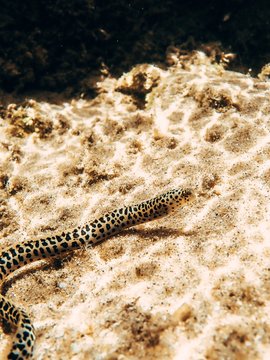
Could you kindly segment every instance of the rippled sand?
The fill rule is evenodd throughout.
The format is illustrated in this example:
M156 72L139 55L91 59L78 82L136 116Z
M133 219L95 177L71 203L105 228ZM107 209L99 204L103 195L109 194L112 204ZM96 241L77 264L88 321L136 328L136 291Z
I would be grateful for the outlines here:
M93 100L75 100L57 105L46 102L29 101L22 107L11 105L2 114L0 133L0 232L2 248L23 240L47 236L92 220L106 212L121 206L139 202L175 187L193 187L197 195L196 201L173 215L126 231L93 249L84 249L57 262L45 262L45 267L32 266L30 271L23 271L9 283L7 296L31 315L37 334L34 359L105 359L173 359L190 360L209 359L270 359L270 276L269 257L270 211L269 198L270 176L270 84L238 73L226 71L221 67L211 63L200 53L190 60L165 71L150 65L140 65L120 79L107 79L99 84L99 95ZM12 336L1 334L2 352Z

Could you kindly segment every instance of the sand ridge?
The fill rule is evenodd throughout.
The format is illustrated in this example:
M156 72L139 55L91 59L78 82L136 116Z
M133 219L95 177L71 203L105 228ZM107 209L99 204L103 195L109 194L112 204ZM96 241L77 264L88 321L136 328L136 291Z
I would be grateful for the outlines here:
M93 100L75 100L58 105L30 100L20 106L15 104L1 110L0 148L1 248L28 239L47 236L82 224L118 207L139 202L175 187L190 186L196 190L197 198L195 203L166 218L128 230L93 249L81 250L59 262L48 263L43 269L30 270L10 283L7 296L30 313L37 331L37 341L34 359L189 359L267 359L270 353L269 284L269 181L270 167L269 104L270 84L244 75L227 71L210 61L205 55L198 53L189 60L164 70L152 65L139 65L119 79L108 78L99 83L99 95ZM10 337L3 334L1 344L5 346Z

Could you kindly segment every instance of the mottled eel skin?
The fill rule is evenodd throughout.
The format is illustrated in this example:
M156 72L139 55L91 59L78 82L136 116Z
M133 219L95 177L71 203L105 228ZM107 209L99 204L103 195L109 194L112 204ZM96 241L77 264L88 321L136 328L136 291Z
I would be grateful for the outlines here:
M56 235L42 239L32 240L15 245L4 250L0 255L0 279L2 283L8 275L23 266L38 260L56 256L71 251L75 250L83 246L95 244L104 240L126 228L153 220L165 216L179 207L191 201L194 197L192 190L188 189L176 189L167 192L154 198L136 205L117 209L90 223L69 232L64 232L60 235ZM5 298L4 296L0 295L0 317L17 328L11 350L8 355L8 359L15 360L26 360L32 357L35 338L34 328L27 314Z

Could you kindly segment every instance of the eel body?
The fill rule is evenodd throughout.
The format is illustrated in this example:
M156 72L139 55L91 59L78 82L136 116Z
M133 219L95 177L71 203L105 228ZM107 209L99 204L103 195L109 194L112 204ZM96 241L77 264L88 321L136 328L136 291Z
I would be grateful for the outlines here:
M194 197L193 191L189 189L175 189L136 205L124 207L110 212L90 223L67 232L40 239L27 241L10 247L4 250L0 255L0 279L2 284L8 275L23 266L39 260L57 256L80 248L86 245L94 245L109 238L126 228L150 221L165 216L174 211L178 208L191 201ZM35 339L35 331L30 319L26 312L17 307L4 296L0 294L0 317L10 324L17 327L11 349L8 355L8 360L25 360L32 358Z

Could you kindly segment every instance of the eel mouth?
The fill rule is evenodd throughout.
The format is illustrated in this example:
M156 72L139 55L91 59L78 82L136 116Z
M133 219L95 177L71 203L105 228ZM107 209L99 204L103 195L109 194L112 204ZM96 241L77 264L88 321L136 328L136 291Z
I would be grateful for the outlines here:
M193 202L196 198L196 196L194 190L190 188L183 190L183 196L184 196L186 201L189 202Z

